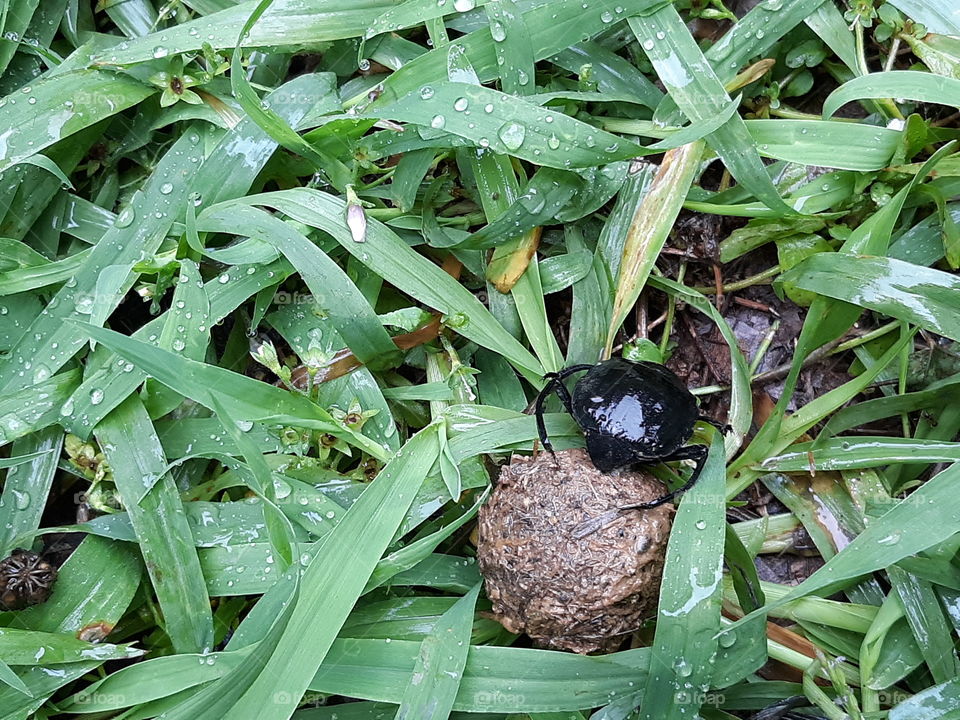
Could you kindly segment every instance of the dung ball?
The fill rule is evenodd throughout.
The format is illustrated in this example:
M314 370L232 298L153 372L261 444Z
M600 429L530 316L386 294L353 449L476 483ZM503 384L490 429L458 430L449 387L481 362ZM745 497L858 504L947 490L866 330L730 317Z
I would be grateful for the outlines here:
M496 489L479 513L478 560L494 615L509 632L528 634L538 646L584 653L615 650L627 634L637 629L645 618L655 614L667 542L675 508L667 504L652 509L624 511L584 536L585 523L621 506L653 501L667 492L662 483L645 471L621 471L605 475L596 469L583 449L557 451L556 460L546 452L535 458L521 457L502 469Z

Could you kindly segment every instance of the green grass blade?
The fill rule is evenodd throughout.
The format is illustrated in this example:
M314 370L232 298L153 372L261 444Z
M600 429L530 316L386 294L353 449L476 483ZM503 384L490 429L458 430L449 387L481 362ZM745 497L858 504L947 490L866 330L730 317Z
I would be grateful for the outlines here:
M492 317L489 311L468 291L438 267L412 249L386 226L369 217L365 242L355 243L344 221L346 206L345 200L311 189L300 189L250 196L243 199L243 203L273 207L289 216L326 232L375 273L418 300L448 315L447 325L459 333L485 347L495 349L506 357L532 382L537 383L544 372L538 361Z
M686 689L701 691L709 687L714 674L711 658L717 652L720 621L722 562L725 532L724 455L722 442L714 442L698 483L682 499L671 530L661 588L656 631L640 715L645 720L656 718L674 719L687 716L691 710Z
M676 10L672 5L640 18L630 18L629 24L665 86L678 106L691 121L703 121L712 115L719 114L730 103L730 99L708 61L702 54ZM759 200L772 209L790 213L766 172L748 131L739 115L734 115L719 129L707 136L707 141L721 158L732 175Z
M411 680L397 711L396 720L445 720L451 711L457 695L470 647L470 638L476 601L480 590L479 583L444 613L431 633L423 640Z
M29 92L18 91L0 101L0 127L5 128L0 135L0 171L10 168L62 139L139 103L158 91L153 87L142 83L132 77L104 70L83 70L42 80L28 87ZM77 102L69 98L81 98Z
M200 652L213 648L213 627L209 601L191 534L175 482L166 470L166 460L153 427L139 398L130 397L98 425L97 436L113 471L113 477L137 536L152 583L164 615L166 630L178 652Z
M296 699L304 693L374 568L400 524L423 478L435 461L439 451L435 427L423 431L408 442L360 497L337 526L324 540L322 549L303 572L302 592L287 626L263 672L231 709L231 718L262 720L290 717L297 705L264 705L274 693L281 691ZM322 622L316 622L319 614L323 617ZM343 572L349 565L351 572Z

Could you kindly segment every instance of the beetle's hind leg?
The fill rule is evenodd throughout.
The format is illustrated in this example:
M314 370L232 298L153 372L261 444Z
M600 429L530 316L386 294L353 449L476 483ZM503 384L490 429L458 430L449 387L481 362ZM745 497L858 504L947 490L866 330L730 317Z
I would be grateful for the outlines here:
M692 445L681 448L671 455L660 459L663 462L682 460L693 460L697 463L689 478L684 485L668 493L653 501L620 507L619 510L640 509L648 509L656 507L672 500L694 486L703 470L708 454L708 447L703 445Z

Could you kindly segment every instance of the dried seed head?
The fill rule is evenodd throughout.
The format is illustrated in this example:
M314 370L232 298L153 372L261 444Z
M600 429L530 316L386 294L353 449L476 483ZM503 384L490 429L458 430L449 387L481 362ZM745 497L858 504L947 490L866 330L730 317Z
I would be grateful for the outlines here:
M496 617L511 632L528 634L538 645L582 653L613 650L647 617L655 612L669 531L674 510L669 504L645 511L631 510L583 538L577 538L574 530L588 520L617 507L654 500L664 494L664 485L646 472L625 471L603 475L593 466L585 450L558 451L556 461L546 453L535 459L522 457L503 469L495 492L479 514L478 561Z
M52 587L57 576L56 568L36 553L17 547L10 556L0 561L0 606L8 610L17 610L47 601L52 591Z

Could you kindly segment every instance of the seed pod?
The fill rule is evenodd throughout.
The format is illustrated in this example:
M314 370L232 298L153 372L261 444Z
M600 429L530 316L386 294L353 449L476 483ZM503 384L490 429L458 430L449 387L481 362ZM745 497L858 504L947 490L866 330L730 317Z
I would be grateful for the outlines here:
M581 538L575 531L587 521L621 506L652 501L664 494L664 485L646 471L621 471L605 475L596 469L583 449L557 451L556 460L547 453L535 458L519 458L503 469L491 499L479 512L478 561L496 618L511 632L528 634L539 646L582 653L613 650L656 610L668 536L674 511L672 505L626 512Z

